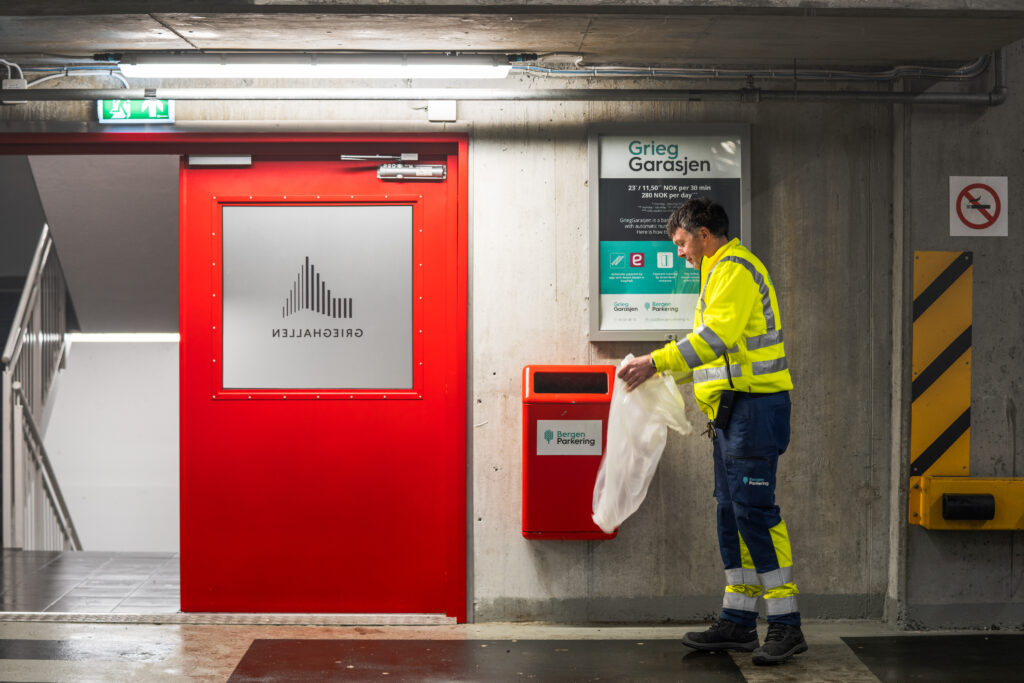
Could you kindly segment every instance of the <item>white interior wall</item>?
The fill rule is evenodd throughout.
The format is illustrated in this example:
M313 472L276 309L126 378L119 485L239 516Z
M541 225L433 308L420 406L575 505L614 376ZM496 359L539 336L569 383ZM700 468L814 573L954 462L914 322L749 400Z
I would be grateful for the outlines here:
M28 271L43 225L46 220L27 157L21 156L0 156L0 206L3 212L0 216L0 232L2 239L0 246L0 277L11 276L24 277Z
M44 443L85 550L98 551L175 552L179 549L179 518L178 343L74 343L56 395Z

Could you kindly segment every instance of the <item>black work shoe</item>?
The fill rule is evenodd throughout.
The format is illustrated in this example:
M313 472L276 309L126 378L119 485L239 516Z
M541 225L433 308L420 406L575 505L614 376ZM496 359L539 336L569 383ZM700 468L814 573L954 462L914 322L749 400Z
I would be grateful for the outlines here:
M689 632L684 635L682 642L685 646L704 651L720 651L731 650L747 652L755 651L759 643L756 627L750 626L745 626L727 619L720 619L704 632Z
M768 629L764 644L754 651L752 659L755 665L781 664L793 656L808 650L808 646L799 627L775 622L769 622Z

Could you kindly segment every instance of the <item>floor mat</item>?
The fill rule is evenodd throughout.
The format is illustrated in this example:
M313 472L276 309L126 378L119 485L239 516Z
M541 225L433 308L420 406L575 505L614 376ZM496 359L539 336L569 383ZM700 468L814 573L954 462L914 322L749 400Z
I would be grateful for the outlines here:
M229 683L285 681L546 681L648 681L741 682L746 680L728 654L694 652L676 640L469 640L334 640L258 639L253 642L230 678Z
M912 681L1000 681L1023 680L1020 651L1024 646L1024 634L1004 634L972 635L904 635L888 637L847 637L842 639L882 683Z

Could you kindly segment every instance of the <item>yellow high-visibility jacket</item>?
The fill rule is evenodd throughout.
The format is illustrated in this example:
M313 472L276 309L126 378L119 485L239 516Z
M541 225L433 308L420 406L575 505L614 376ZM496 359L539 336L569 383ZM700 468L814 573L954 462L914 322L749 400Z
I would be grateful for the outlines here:
M722 390L733 389L740 392L769 393L791 390L793 386L785 356L780 311L775 290L764 264L735 238L701 262L701 291L696 309L694 330L677 342L671 342L651 354L658 372L670 371L679 383L693 381L695 396L700 408L711 419L715 419ZM726 369L727 356L732 387Z

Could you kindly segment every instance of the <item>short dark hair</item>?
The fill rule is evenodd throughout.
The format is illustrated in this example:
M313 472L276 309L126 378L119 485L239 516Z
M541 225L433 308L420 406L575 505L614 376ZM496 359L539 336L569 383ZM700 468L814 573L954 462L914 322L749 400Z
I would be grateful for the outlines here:
M666 231L670 237L680 228L684 229L691 233L696 233L700 227L706 227L715 236L728 236L729 226L729 220L724 208L719 204L707 197L689 199L669 217L666 227Z

